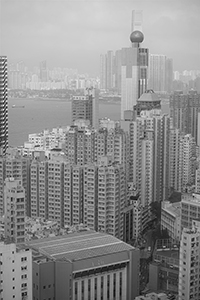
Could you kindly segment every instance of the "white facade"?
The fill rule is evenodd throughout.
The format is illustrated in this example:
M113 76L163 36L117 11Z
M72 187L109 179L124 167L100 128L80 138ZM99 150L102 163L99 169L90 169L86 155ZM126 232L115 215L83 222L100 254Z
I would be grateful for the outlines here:
M181 235L181 204L180 202L176 203L172 203L172 204L168 201L164 201L162 202L161 217L161 228L163 229L167 229L168 231L169 236L175 241L180 241Z
M133 66L131 67L132 71L132 75L129 79L129 77L127 77L127 66L122 66L121 73L121 118L123 121L124 117L124 111L127 110L133 110L133 106L136 105L138 98L138 89L139 67L137 66Z
M24 300L32 300L32 253L30 249L26 248L19 248L14 244L8 244L0 243L0 270L1 274L0 279L1 277L0 290L0 299L11 300L9 299Z
M200 286L199 282L200 270L199 266L200 252L200 233L195 229L183 229L180 247L179 275L178 300L186 300L190 299L195 300L200 300L200 289L199 291Z

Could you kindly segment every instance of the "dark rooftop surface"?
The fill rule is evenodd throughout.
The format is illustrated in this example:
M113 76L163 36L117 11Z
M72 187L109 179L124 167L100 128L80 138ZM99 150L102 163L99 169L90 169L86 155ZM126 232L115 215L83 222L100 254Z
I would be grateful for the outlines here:
M42 239L30 241L28 244L30 247L38 251L43 254L56 260L59 259L76 260L80 260L104 255L117 253L133 249L133 247L129 245L110 235L102 233L91 231L82 232L70 234L63 236L59 236L51 238Z

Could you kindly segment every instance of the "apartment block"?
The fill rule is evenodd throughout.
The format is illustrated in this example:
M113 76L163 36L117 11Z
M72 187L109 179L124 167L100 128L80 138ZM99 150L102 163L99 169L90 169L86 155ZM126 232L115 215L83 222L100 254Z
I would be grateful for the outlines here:
M200 270L199 266L200 246L200 234L197 229L193 228L193 229L184 228L182 234L180 248L180 253L179 276L179 281L178 290L179 288L178 299L181 300L186 300L191 299L198 300L200 297L200 286L199 282Z
M161 215L161 228L163 229L167 229L169 235L172 240L179 242L181 237L181 203L179 202L175 203L171 203L168 201L164 201L162 202Z
M181 203L181 227L182 229L185 228L191 229L192 227L192 221L195 220L199 220L200 218L200 195L198 194L188 194L184 193L186 194L182 194Z
M27 300L32 299L32 252L29 247L21 245L17 245L12 243L5 244L7 243L0 242L0 271L1 275L0 292L0 299L16 299Z
M5 227L5 239L9 241L11 241L17 244L18 243L23 243L25 240L25 189L24 189L20 180L16 180L13 178L7 178L5 181L4 193L5 213L5 217L4 221Z

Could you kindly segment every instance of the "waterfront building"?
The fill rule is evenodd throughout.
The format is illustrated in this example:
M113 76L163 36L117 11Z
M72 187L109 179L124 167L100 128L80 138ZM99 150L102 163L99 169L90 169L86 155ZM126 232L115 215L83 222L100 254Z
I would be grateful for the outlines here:
M163 230L166 229L171 239L175 241L179 242L181 237L181 203L179 202L175 203L171 203L168 201L164 201L162 202L161 213L161 227Z
M178 296L178 300L186 300L191 299L198 300L200 297L200 292L199 290L200 286L199 282L200 270L198 263L199 263L200 247L200 234L198 228L184 228L182 234L180 246L180 254L179 273Z
M1 282L0 295L1 299L21 299L25 300L32 299L32 252L28 247L21 245L17 245L13 243L8 243L0 242L0 262Z
M70 234L49 239L37 240L29 242L29 246L34 250L35 256L33 259L33 297L38 300L47 299L50 297L61 300L68 299L86 300L99 299L105 300L114 298L117 300L124 299L131 300L139 295L139 263L140 259L139 250L125 243L110 235L99 233L92 231L79 232L81 233Z
M5 56L0 56L0 113L1 111L0 118L0 155L4 155L5 154L8 147L8 83L7 64L7 57Z
M148 49L144 48L140 48L140 43L142 43L144 39L143 33L139 31L135 31L131 33L130 39L132 44L132 48L123 48L121 51L122 58L121 65L122 63L121 70L121 119L124 120L124 112L127 110L133 110L133 106L136 106L137 101L140 97L147 89L147 79L148 57Z
M98 129L99 125L99 96L97 90L96 90L92 88L87 88L85 91L85 95L79 96L73 96L72 101L72 107L71 118L72 122L76 122L75 121L80 119L89 120L90 122L90 126L96 129Z
M6 178L5 182L4 193L5 216L4 220L5 226L5 239L8 241L16 243L23 243L25 240L25 191L20 180L16 180L13 178Z

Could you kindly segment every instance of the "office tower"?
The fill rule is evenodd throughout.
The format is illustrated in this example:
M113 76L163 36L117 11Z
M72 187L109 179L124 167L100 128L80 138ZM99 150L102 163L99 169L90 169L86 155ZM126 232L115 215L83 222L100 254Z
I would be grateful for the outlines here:
M86 94L83 96L73 96L72 103L72 122L74 122L77 120L81 119L90 121L90 126L91 126L96 129L98 129L99 123L99 98L98 91L92 88L88 88L87 90L86 88Z
M123 48L121 51L121 61L122 65L121 70L121 119L124 120L124 111L129 110L133 110L133 106L135 106L140 96L146 91L147 87L147 78L148 56L148 49L140 48L140 43L142 43L144 39L143 33L139 31L135 31L131 33L130 39L132 43L132 48Z
M114 79L115 81L114 86L115 88L119 95L120 93L121 95L121 74L122 54L121 50L117 50L115 53L114 60Z
M8 147L8 80L7 75L8 77L7 70L7 57L5 56L0 56L0 113L1 111L0 118L0 155L4 155L5 154Z
M106 54L101 54L100 57L100 87L102 90L106 90L107 86L107 59Z
M5 239L9 241L11 241L17 244L18 243L23 243L25 240L25 191L20 180L16 180L13 178L7 178L5 181L4 195L5 215Z
M200 244L200 233L196 228L192 229L188 229L184 228L182 234L180 246L180 253L179 274L178 295L178 299L182 300L186 300L191 299L198 300L200 297L200 292L199 290L200 286L199 282L200 270L199 266Z
M139 250L109 235L102 233L97 233L93 231L87 231L53 238L34 241L29 243L32 248L39 252L39 256L33 257L33 298L38 299L48 299L53 297L60 300L69 299L85 300L100 299L104 300L111 299L122 299L133 300L139 293L139 263L140 259Z
M158 54L159 55L152 54L150 55L149 74L148 89L152 89L156 92L165 92L166 90L165 84L166 82L166 57L167 56Z
M109 91L113 89L115 86L115 56L113 51L112 50L108 50L106 54L101 54L100 59L100 79L101 89Z
M0 262L1 282L0 295L1 299L21 299L25 300L32 299L32 251L27 246L17 245L13 243L7 243L0 242Z
M156 93L152 90L146 90L148 91L144 92L138 100L136 106L135 105L134 109L137 113L138 116L140 116L140 112L143 110L150 110L157 109L161 109L161 101Z
M131 27L131 32L135 31L137 30L142 32L143 18L143 14L142 10L133 10L132 12Z
M170 116L172 119L174 129L175 128L179 128L182 133L186 134L190 134L195 138L196 144L198 141L198 115L200 104L200 94L198 94L194 91L191 91L187 94L183 94L183 92L174 92L170 97Z
M45 61L41 61L39 65L39 71L40 81L42 82L46 82L48 81L48 77L47 62Z
M173 60L170 58L166 58L166 62L165 75L165 89L167 93L171 93L173 90Z

